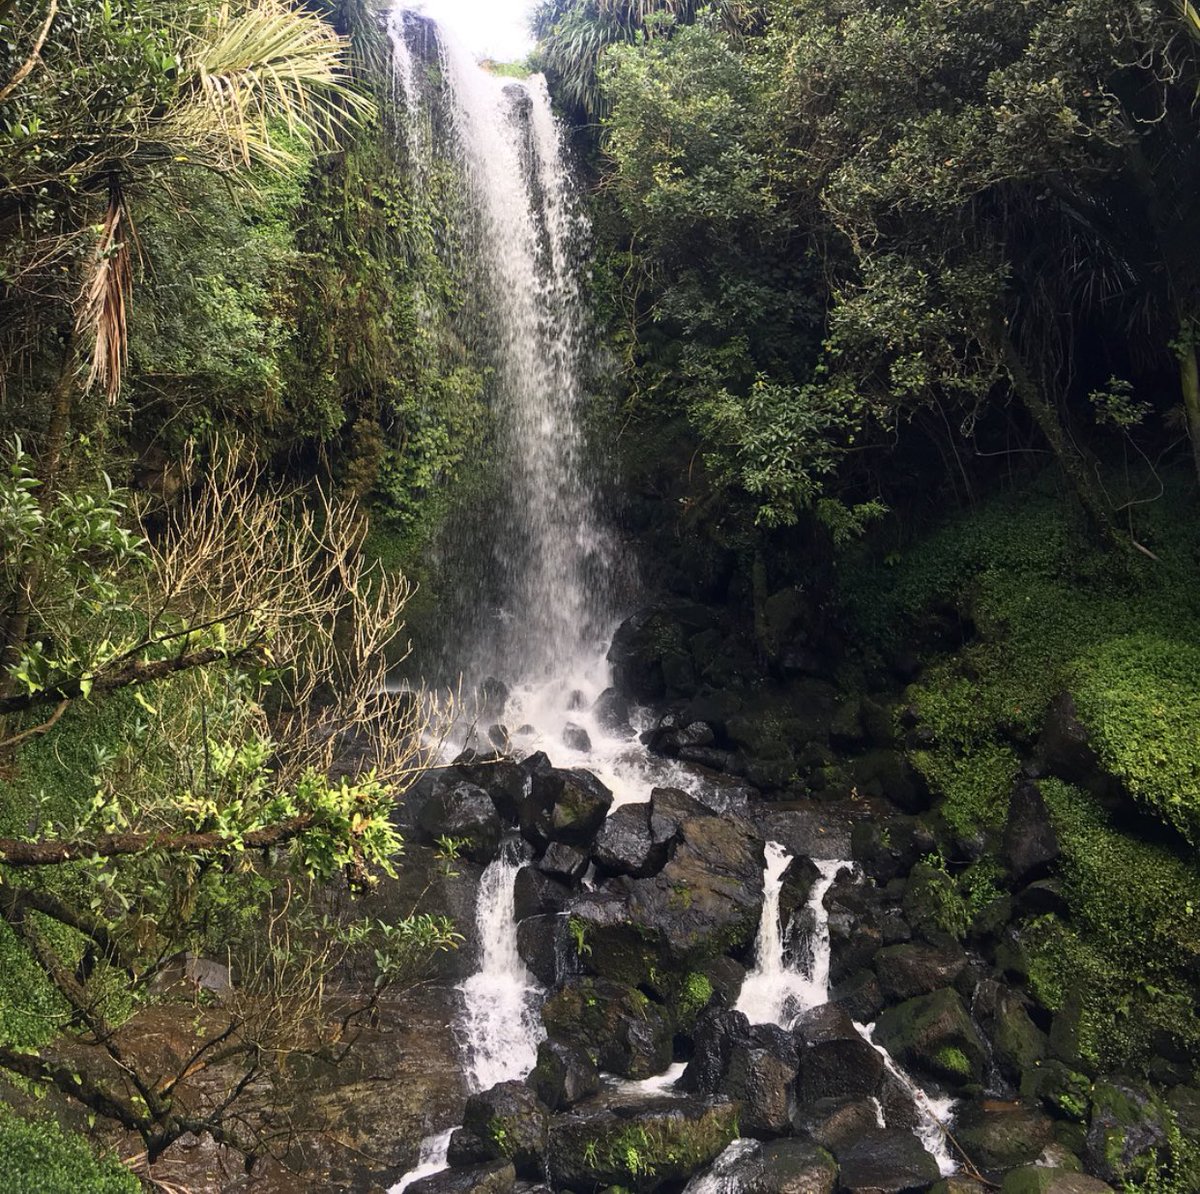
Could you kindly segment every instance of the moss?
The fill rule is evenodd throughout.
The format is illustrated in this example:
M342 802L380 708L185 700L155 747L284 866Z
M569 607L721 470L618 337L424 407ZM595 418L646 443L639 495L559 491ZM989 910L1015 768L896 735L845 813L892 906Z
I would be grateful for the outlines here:
M946 1046L937 1050L932 1059L941 1070L958 1078L963 1081L970 1081L973 1075L970 1061L962 1050L950 1046Z
M3 1188L7 1194L96 1194L137 1194L141 1185L135 1177L115 1160L96 1157L82 1138L66 1133L52 1120L25 1121L0 1104L0 1153L4 1166Z
M714 991L711 981L706 975L694 971L688 973L682 982L676 1004L677 1025L681 1031L688 1032L695 1024L697 1017L709 1004L713 997Z

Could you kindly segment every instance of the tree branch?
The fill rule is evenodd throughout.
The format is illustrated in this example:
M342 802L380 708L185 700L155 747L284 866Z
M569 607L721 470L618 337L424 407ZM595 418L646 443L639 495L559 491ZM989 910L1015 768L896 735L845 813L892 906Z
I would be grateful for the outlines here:
M152 1126L151 1119L137 1113L130 1105L120 1100L83 1074L70 1067L49 1061L38 1054L0 1048L0 1067L34 1082L49 1082L62 1092L74 1098L98 1114L114 1120L126 1128L145 1136Z
M58 10L58 0L51 0L47 16L33 48L25 61L12 78L0 91L0 103L5 102L36 66Z
M0 864L16 867L55 865L91 858L111 858L158 850L173 853L201 853L218 851L236 844L248 849L264 849L287 843L314 826L315 814L308 813L246 833L237 838L218 832L175 832L104 834L91 841L23 841L19 839L0 838Z

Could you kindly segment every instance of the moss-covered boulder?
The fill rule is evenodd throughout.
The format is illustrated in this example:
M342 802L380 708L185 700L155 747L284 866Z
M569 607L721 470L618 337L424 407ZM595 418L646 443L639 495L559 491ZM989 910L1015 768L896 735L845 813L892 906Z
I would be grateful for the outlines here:
M557 1188L588 1194L607 1185L623 1187L640 1194L683 1182L712 1161L738 1136L738 1105L727 1102L711 1102L687 1098L616 1110L600 1108L577 1109L553 1119L550 1132L549 1166Z
M852 1194L907 1194L912 1191L927 1190L940 1176L937 1163L911 1131L877 1129L857 1134L854 1139L835 1151L840 1170L839 1188Z
M1002 1102L989 1100L981 1103L969 1104L957 1116L953 1128L955 1139L977 1166L993 1174L1000 1174L1018 1166L1034 1163L1054 1137L1054 1122L1034 1106L1018 1102Z
M668 1011L633 987L603 979L585 977L571 980L547 999L542 1010L543 1022L551 1036L582 1051L602 1069L627 1078L642 1079L661 1073L671 1063L674 1023Z
M518 1081L508 1081L473 1095L467 1101L461 1127L455 1130L450 1140L448 1159L451 1165L464 1166L496 1160L511 1161L518 1177L537 1179L544 1175L548 1124L550 1112L530 1086Z
M832 1155L822 1147L807 1140L791 1139L762 1142L743 1138L732 1144L702 1176L705 1189L717 1188L724 1191L736 1191L740 1194L832 1194L837 1185L837 1165Z
M1015 1170L1006 1175L1001 1187L1001 1194L1113 1194L1113 1187L1098 1179L1072 1170L1032 1166L1027 1166Z
M590 1056L581 1049L558 1040L549 1039L540 1043L537 1056L537 1064L527 1080L528 1084L541 1100L552 1112L569 1107L600 1090L600 1081L597 1066Z
M1084 1159L1089 1170L1114 1185L1136 1181L1144 1175L1158 1150L1163 1149L1167 1142L1167 1115L1161 1100L1149 1089L1127 1080L1114 1080L1097 1082L1092 1091L1092 1106L1086 1140Z
M942 988L952 986L967 965L967 958L963 950L952 942L947 941L938 945L916 942L888 946L876 952L872 962L882 990L889 1001L900 1001L931 993Z
M952 1086L962 1086L977 1083L981 1080L987 1057L987 1048L955 990L943 990L907 1001L885 1011L877 1021L875 1039L886 1047L903 1066L916 1068Z

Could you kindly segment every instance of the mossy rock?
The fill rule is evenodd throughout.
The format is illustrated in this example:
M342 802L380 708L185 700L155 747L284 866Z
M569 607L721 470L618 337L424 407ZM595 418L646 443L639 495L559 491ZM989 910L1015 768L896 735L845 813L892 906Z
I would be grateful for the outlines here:
M1027 1166L1010 1172L1005 1178L1001 1187L1001 1194L1113 1194L1113 1187L1096 1178L1072 1170Z
M979 1083L987 1060L987 1049L956 991L945 989L934 993L909 1000L885 1011L877 1020L876 1037L904 1066L912 1066L956 1086Z
M1092 1092L1092 1108L1086 1140L1085 1159L1091 1171L1114 1184L1138 1182L1156 1160L1157 1153L1167 1145L1167 1111L1155 1092L1127 1081L1114 1080L1095 1083Z
M1073 1070L1061 1061L1049 1059L1038 1062L1024 1072L1021 1087L1022 1096L1031 1099L1038 1099L1058 1116L1081 1123L1086 1122L1089 1114L1092 1084L1088 1077Z

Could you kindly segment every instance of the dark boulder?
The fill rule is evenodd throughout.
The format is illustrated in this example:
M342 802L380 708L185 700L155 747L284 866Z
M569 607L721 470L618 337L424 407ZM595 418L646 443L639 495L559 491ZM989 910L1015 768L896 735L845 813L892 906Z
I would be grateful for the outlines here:
M849 1015L834 1003L827 1003L802 1013L792 1028L797 1049L799 1074L796 1085L796 1097L802 1105L824 1099L857 1099L876 1094L885 1071L884 1061L878 1051L860 1035Z
M811 1139L824 1148L834 1152L849 1145L862 1134L877 1131L879 1127L879 1110L871 1098L852 1101L835 1098L826 1098L807 1103L797 1101L793 1124L795 1134Z
M902 1066L916 1068L950 1085L961 1086L980 1082L987 1059L987 1047L955 991L945 989L909 1000L883 1012L876 1023L875 1039L886 1048Z
M1015 884L1022 885L1047 876L1052 865L1060 856L1060 845L1040 788L1033 780L1023 779L1016 785L1011 796L1004 834L1004 857Z
M567 1109L601 1089L597 1067L585 1051L558 1040L550 1039L539 1044L536 1066L526 1081L540 1100L552 1111Z
M543 763L545 756L539 754L524 762L531 775L531 793L519 810L519 821L522 835L537 847L544 847L550 840L578 846L587 846L607 815L612 803L612 794L603 783L588 771L581 769L558 769Z
M516 825L518 820L518 810L529 794L531 781L528 771L511 759L501 756L482 756L458 766L456 770L470 782L483 789L488 793L502 818L510 825Z
M1115 1185L1138 1179L1145 1173L1156 1151L1165 1148L1167 1116L1161 1101L1148 1089L1128 1080L1113 1079L1096 1083L1092 1091L1092 1107L1084 1154L1087 1168L1099 1177Z
M664 1187L676 1188L719 1156L738 1135L738 1109L736 1104L674 1097L639 1106L610 1109L588 1103L553 1118L550 1131L549 1170L558 1189L590 1192L609 1185L649 1194Z
M496 856L503 831L501 819L489 794L477 785L465 782L439 785L423 806L419 815L419 826L426 841L436 843L440 838L452 839L460 843L460 852L473 861L486 864Z
M569 749L585 753L593 749L590 736L585 728L573 722L568 722L564 727L562 735L562 743Z
M1000 1174L1019 1166L1034 1163L1054 1138L1054 1123L1050 1118L1028 1104L987 1100L980 1103L967 1103L956 1117L953 1129L956 1140L976 1165L986 1172Z
M861 1023L872 1023L885 1006L885 999L877 976L871 971L864 968L855 972L836 985L831 992L830 1002L844 1010L852 1019Z
M938 946L922 943L900 944L886 947L876 953L873 962L883 993L889 1001L900 1001L931 993L941 988L952 986L968 964L965 952L952 941Z
M1020 1084L1024 1075L1028 1074L1049 1054L1048 1038L1034 1023L1028 1011L1025 998L1001 983L988 979L979 984L972 1009L992 1044L993 1057L1003 1076L1011 1082Z
M851 829L851 856L867 876L881 883L907 875L923 856L935 849L935 842L927 827L914 817L896 816L859 822Z
M779 913L781 925L786 926L792 921L793 916L807 905L814 886L820 878L820 872L816 864L811 858L802 855L791 858L782 876L779 900Z
M534 866L524 866L517 873L514 888L514 906L516 919L520 921L530 916L555 914L564 910L571 897L570 889Z
M517 928L517 950L524 964L543 986L552 986L566 976L578 970L573 942L570 936L567 916L560 914L527 917L519 922Z
M509 1081L473 1095L467 1100L462 1126L451 1136L448 1157L450 1165L458 1167L496 1160L511 1161L517 1176L535 1180L544 1177L548 1127L550 1111L524 1082Z
M904 1194L926 1190L941 1177L937 1163L911 1132L886 1129L876 1129L862 1134L836 1151L840 1172L840 1188L847 1194Z
M729 1058L735 1046L749 1044L751 1028L746 1014L738 1011L713 1009L703 1014L698 1019L693 1034L693 1055L679 1082L680 1088L692 1092L713 1094L719 1090L728 1066Z
M573 887L585 873L589 863L589 856L584 850L560 841L554 841L549 844L541 858L535 864L539 870L551 879Z
M514 1166L507 1160L498 1160L464 1169L452 1169L420 1179L408 1187L408 1194L512 1194L516 1178Z
M704 1182L702 1189L710 1190L714 1188L739 1194L833 1194L837 1184L837 1164L825 1149L807 1140L788 1139L765 1142L743 1139L732 1144L698 1180Z
M649 878L662 869L667 860L668 846L667 841L656 841L651 831L651 806L649 802L622 805L611 813L597 834L592 848L592 858L600 872L610 875L624 874L637 878Z
M630 729L630 704L629 699L610 686L601 693L592 706L592 712L601 726L612 733L627 733Z
M595 1060L600 1068L625 1078L644 1079L660 1073L670 1066L674 1028L670 1014L633 987L602 979L576 978L569 981L547 999L542 1009L542 1017L550 1036L583 1051Z
M1006 1175L1001 1187L1001 1194L1113 1194L1113 1187L1094 1177L1068 1169L1027 1166L1014 1170Z

